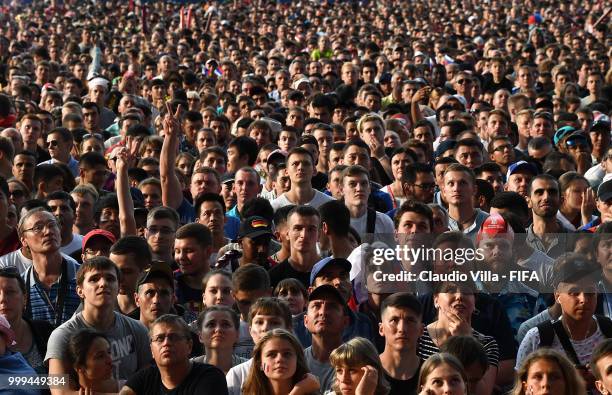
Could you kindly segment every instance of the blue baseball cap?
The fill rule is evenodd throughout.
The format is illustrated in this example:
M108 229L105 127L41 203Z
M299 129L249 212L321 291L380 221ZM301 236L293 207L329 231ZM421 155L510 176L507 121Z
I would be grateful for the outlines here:
M519 161L510 165L508 168L506 178L507 181L511 175L520 171L523 170L527 171L531 173L535 176L538 175L538 171L536 167L532 164L523 160L524 161Z
M571 134L577 130L574 127L570 126L563 126L556 131L553 137L553 141L554 145L556 145L565 137Z
M340 266L347 271L351 271L352 264L348 260L343 258L339 258L327 257L317 262L313 267L311 271L310 278L310 285L313 285L315 280L318 275L323 269L329 265L335 264Z

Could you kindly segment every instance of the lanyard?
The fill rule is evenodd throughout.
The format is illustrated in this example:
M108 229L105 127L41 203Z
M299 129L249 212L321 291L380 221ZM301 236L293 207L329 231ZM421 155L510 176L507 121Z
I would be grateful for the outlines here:
M67 262L62 258L62 265L61 274L59 280L59 286L55 306L51 301L46 291L42 288L42 293L47 303L53 310L55 314L55 327L58 327L62 322L62 316L65 299L68 289L68 285ZM26 314L28 317L32 317L32 310L30 296L30 287L31 289L30 279L33 274L34 267L32 264L30 271L26 277L26 288L28 291L26 298Z

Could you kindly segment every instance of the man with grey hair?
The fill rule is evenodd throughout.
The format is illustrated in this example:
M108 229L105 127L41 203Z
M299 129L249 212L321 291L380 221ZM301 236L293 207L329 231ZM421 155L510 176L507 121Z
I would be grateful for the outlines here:
M32 265L25 270L22 275L26 284L28 296L24 314L31 319L45 320L57 327L71 317L78 307L80 300L76 292L76 273L79 265L74 262L65 259L60 252L61 240L60 228L57 220L54 215L42 207L37 207L25 213L20 220L18 226L18 232L22 245L28 248L31 254Z
M194 393L228 394L228 390L225 376L221 370L212 365L190 361L189 357L193 344L192 336L189 328L182 318L171 314L166 314L156 319L149 329L150 347L156 366L151 366L140 371L129 378L120 392L121 395L150 394L158 394L172 392L189 394Z
M0 136L7 138L12 142L14 149L15 155L23 151L23 140L18 130L14 128L6 128L0 132Z

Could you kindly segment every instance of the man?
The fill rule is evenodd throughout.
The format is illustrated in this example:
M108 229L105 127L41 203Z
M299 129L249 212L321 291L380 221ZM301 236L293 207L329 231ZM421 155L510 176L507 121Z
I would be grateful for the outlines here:
M246 166L253 166L256 161L259 149L255 140L246 136L240 136L230 141L227 151L228 160L227 167L228 172L236 172L240 169Z
M176 288L175 292L178 304L182 305L187 311L192 312L195 317L201 309L202 297L202 280L210 269L210 257L212 250L212 236L210 230L204 225L197 223L185 224L177 230L174 242L174 258L179 267L179 271L175 272Z
M566 252L569 248L566 229L559 221L556 216L561 203L561 196L558 181L552 176L546 174L542 174L535 177L531 182L527 199L529 207L532 211L532 223L527 230L527 243L533 248L543 252L552 258L556 258Z
M531 125L530 134L531 138L540 137L545 137L549 140L552 141L555 131L553 127L554 123L552 115L546 111L535 112Z
M421 305L416 297L408 293L396 293L383 300L381 307L381 321L378 326L380 336L384 337L384 350L380 357L385 377L389 383L393 394L417 392L418 373L423 362L416 354L417 342L423 331L423 326L421 314Z
M243 255L239 259L239 266L251 263L260 265L268 271L273 263L269 258L270 253L270 242L273 236L271 224L265 218L257 216L252 216L244 219L241 225L238 241Z
M344 198L344 202L350 213L351 219L351 226L356 230L358 234L374 233L383 234L393 234L393 223L389 217L372 209L368 208L368 198L370 194L370 185L369 174L367 170L361 166L357 165L353 165L344 170L342 174L342 191Z
M112 125L116 117L114 112L107 108L105 106L108 90L108 82L106 79L97 77L92 79L88 84L89 91L88 94L88 99L97 105L99 110L98 112L100 120L100 129L105 129ZM98 132L99 130L91 131L93 132ZM85 111L83 115L85 116Z
M9 197L10 192L8 184L4 178L0 177L0 256L10 253L21 248L20 244L18 232L8 224L7 219L9 212Z
M331 146L333 142L333 132L331 127L325 124L321 123L317 123L314 128L313 135L318 143L319 155L317 163L317 168L318 172L326 174L330 168L329 161L329 155Z
M79 159L78 165L79 169L78 173L79 179L79 185L90 184L95 188L99 196L103 195L107 192L103 190L104 185L107 180L109 173L106 160L100 153L94 152L89 152L82 155Z
M47 196L52 193L63 189L63 182L65 174L63 170L58 165L52 164L40 164L35 168L34 175L34 182L36 193L35 195L37 199L46 199Z
M335 380L335 372L329 361L329 356L333 350L342 344L343 340L342 336L345 328L348 324L349 320L347 313L346 303L342 296L334 286L325 284L314 289L310 294L308 300L307 310L304 316L304 324L312 338L312 345L304 350L306 361L310 371L320 380L322 392L329 391Z
M486 181L492 186L495 192L502 192L504 188L503 174L499 165L495 163L487 162L478 167L479 168L474 169L477 180L478 179Z
M75 204L73 232L82 235L84 235L95 229L94 209L95 203L98 199L98 194L94 187L89 185L78 185L70 194Z
M216 257L219 249L230 242L231 240L224 235L224 226L226 218L224 212L225 212L224 201L220 195L215 193L205 193L200 195L196 198L194 206L196 211L196 221L206 226L210 231L212 235L212 244L211 263L216 261Z
M70 195L63 191L59 191L51 193L47 196L46 201L52 212L55 216L60 226L61 244L60 251L65 254L71 256L77 260L80 258L83 241L83 235L73 233L73 228L75 220L75 203Z
M71 152L74 142L74 138L72 134L68 129L62 127L51 130L47 136L46 141L51 159L47 161L41 162L41 164L54 163L59 163L66 164L75 178L79 175L79 162L72 157Z
M408 197L424 203L431 203L433 199L436 184L432 168L429 165L421 163L413 163L407 165L404 171L404 177L408 184L407 193Z
M383 118L375 114L371 113L365 115L359 119L357 126L360 138L367 144L370 150L372 157L370 158L372 167L378 176L378 181L383 185L389 185L392 181L392 171L389 157L385 153L383 141L385 130Z
M482 145L479 141L469 138L459 140L455 148L455 152L454 156L457 161L461 164L471 169L472 170L479 166L483 164L483 149Z
M97 256L102 256L109 257L112 246L115 244L116 240L113 234L107 231L100 229L95 229L84 235L82 243L82 249L81 262L91 259Z
M347 207L341 201L333 200L323 204L319 208L319 212L321 216L321 230L319 240L319 245L322 253L326 253L335 258L347 258L353 250L353 245L349 236L350 230L350 213Z
M119 286L117 298L117 311L138 320L138 315L134 313L137 309L137 304L135 299L136 285L138 279L141 273L152 264L152 254L146 241L138 236L131 235L120 238L110 249L108 256L118 269L121 274L119 281ZM97 232L103 232L101 229ZM168 263L164 263L169 267Z
M310 206L303 205L294 207L287 215L287 236L290 242L290 257L268 270L273 289L282 280L286 278L294 278L300 280L306 289L310 284L310 272L315 263L320 260L316 244L319 236L320 224L320 214L316 209Z
M232 209L227 212L227 216L240 220L242 210L245 204L258 196L262 188L260 176L252 167L241 167L236 173L234 179L233 189L237 199L237 203Z
M156 319L150 327L150 347L156 366L147 367L130 378L121 390L120 394L124 395L147 394L165 394L169 393L182 394L211 393L228 394L227 384L223 372L211 365L192 362L189 359L193 345L189 327L182 318L167 313Z
M508 166L514 162L515 162L516 156L514 148L508 136L496 136L491 139L488 147L488 151L490 160L499 165L503 173L507 172Z
M83 328L91 328L106 334L109 341L113 363L113 372L112 376L116 379L128 379L135 373L149 364L151 360L151 354L148 345L146 328L139 322L114 311L118 287L119 269L106 257L97 257L83 263L76 274L77 290L79 296L83 302L83 310L75 315L62 325L53 331L49 339L47 353L44 361L48 363L50 374L68 374L73 368L68 361L66 353L70 339L77 331ZM65 392L61 389L52 389L52 394L61 394Z
M607 180L601 184L597 190L596 207L600 214L600 217L583 226L580 230L587 230L591 232L595 232L600 225L604 223L612 221L612 180Z
M147 228L145 234L146 239L153 255L153 260L166 262L166 263L174 265L173 251L176 231L178 227L179 219L176 211L168 207L162 206L155 208L148 213L147 218Z
M595 384L599 392L604 395L608 395L612 393L612 372L610 368L612 364L612 339L607 339L599 344L592 353L590 364L591 370L596 379Z
M314 163L314 159L309 151L301 147L295 147L288 153L286 161L287 172L291 181L290 191L284 193L272 201L272 207L276 210L287 205L308 205L317 208L326 202L332 200L332 198L313 188L311 181L315 170Z
M71 317L76 310L80 302L76 289L75 275L78 265L63 258L60 251L61 239L59 224L54 216L43 208L36 208L27 212L19 221L18 230L22 245L26 246L31 253L32 265L22 275L25 281L29 296L28 302L25 307L28 318L45 320L57 327Z
M32 152L26 151L22 151L16 154L14 158L12 170L12 175L17 179L25 184L31 191L34 190L34 172L36 165L36 156Z
M26 114L21 119L19 123L19 131L22 137L24 146L24 150L34 153L37 159L38 164L51 158L45 150L38 146L38 139L41 138L42 132L42 121L34 114Z
M506 174L506 183L504 187L505 191L515 192L524 197L527 198L529 193L529 186L532 180L538 173L537 168L533 165L525 161L519 161L510 165Z
M474 207L475 183L475 176L472 170L467 167L460 164L451 164L444 173L443 186L443 192L445 200L448 204L449 222L449 229L463 232L466 236L474 240L478 231L488 214L481 210Z

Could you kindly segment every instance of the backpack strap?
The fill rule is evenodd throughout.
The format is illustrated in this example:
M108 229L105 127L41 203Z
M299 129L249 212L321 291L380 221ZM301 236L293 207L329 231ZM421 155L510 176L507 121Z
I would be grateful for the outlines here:
M539 347L551 347L554 340L555 333L553 328L552 321L548 320L537 325L540 340Z
M605 316L600 315L596 315L595 317L597 321L599 328L603 334L606 338L612 338L612 320L609 318Z
M366 226L366 233L375 233L376 213L376 211L370 208L367 209Z
M574 364L577 367L583 366L580 361L571 342L569 337L566 332L562 324L561 320L558 320L554 322L553 321L552 326L567 356Z

